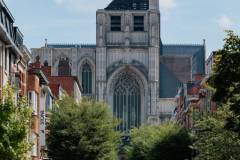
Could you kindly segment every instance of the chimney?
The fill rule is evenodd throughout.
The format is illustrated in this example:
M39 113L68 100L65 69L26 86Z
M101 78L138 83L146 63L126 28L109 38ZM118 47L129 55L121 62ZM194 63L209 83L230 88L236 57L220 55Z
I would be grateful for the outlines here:
M159 0L149 0L149 9L152 10L159 10Z

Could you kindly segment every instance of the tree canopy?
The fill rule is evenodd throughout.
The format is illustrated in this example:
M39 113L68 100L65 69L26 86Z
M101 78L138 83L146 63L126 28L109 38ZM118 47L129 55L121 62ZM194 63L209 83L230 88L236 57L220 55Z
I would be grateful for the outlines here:
M225 103L227 102L229 98L233 97L235 94L239 94L240 90L240 59L240 38L237 34L236 36L233 31L227 31L227 36L224 41L225 41L225 43L222 49L217 51L216 54L217 57L215 62L214 73L210 78L208 82L216 91L214 95L214 100Z
M133 129L131 132L131 145L128 150L130 160L179 160L190 159L192 150L191 147L192 143L190 134L184 129L178 125L174 123L168 122L169 123L162 124L158 126L145 126L141 127L138 129Z
M215 92L213 96L213 99L217 102L219 106L229 105L230 106L230 110L234 112L233 116L227 118L228 122L226 125L227 128L240 133L240 37L237 35L232 31L227 31L227 36L224 41L225 41L225 43L222 49L216 52L216 61L213 75L209 78L208 82L210 86L214 88Z
M110 113L109 108L106 104L98 102L88 100L84 100L77 104L72 98L68 97L64 97L63 99L58 101L57 104L58 108L51 112L52 113L49 127L50 133L48 140L49 158L50 157L56 160L79 160L77 159L86 160L111 160L116 159L117 155L117 148L119 144L120 140L120 135L115 129L118 124L113 118Z
M200 119L196 122L195 126L198 130L196 136L196 140L194 144L195 148L199 151L199 155L195 158L198 160L206 159L207 160L216 160L214 159L223 160L227 159L232 160L238 160L240 156L240 90L240 36L235 35L233 31L227 31L227 36L224 41L225 43L222 49L216 52L215 62L214 67L214 71L213 75L209 78L208 83L214 90L213 100L217 102L219 108L217 112L213 114L206 114Z
M0 101L0 159L5 160L25 160L29 158L28 155L31 146L27 138L31 120L31 111L28 106L28 104L26 98L20 98L17 103L16 100L15 102L16 98L14 95L14 89L12 88L8 85L3 90L3 97Z
M237 133L230 130L225 129L226 122L226 118L230 117L233 113L229 110L229 106L225 106L221 108L216 113L212 115L210 114L206 114L200 119L196 122L195 127L198 128L198 132L195 134L195 138L194 147L198 150L199 154L195 159L198 160L238 160L240 156L240 141L239 137Z

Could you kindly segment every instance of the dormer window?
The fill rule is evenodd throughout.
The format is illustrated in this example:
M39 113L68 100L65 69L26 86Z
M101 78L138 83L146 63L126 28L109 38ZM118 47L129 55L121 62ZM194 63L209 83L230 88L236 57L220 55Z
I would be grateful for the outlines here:
M134 16L134 31L144 31L144 16Z
M121 16L111 16L111 31L121 31Z

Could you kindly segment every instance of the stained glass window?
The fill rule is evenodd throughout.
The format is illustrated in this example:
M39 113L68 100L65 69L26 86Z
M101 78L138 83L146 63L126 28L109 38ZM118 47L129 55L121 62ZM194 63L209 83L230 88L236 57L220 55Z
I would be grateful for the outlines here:
M82 80L83 94L87 95L92 94L92 73L91 66L87 63L85 63L82 67Z
M113 108L114 116L122 121L122 123L116 128L119 130L123 131L127 131L140 125L141 117L141 110L140 112L141 106L141 101L140 88L138 84L138 83L133 76L126 73L127 74L121 74L117 81L116 81L114 89L114 93L113 98L114 106Z

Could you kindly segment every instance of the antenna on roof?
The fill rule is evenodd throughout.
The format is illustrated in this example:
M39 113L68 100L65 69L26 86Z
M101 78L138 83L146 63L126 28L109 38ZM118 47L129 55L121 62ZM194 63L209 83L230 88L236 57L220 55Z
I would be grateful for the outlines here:
M49 40L46 38L45 39L45 47L47 47L48 43L47 41Z

